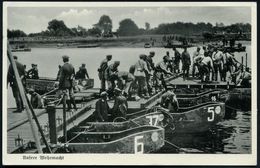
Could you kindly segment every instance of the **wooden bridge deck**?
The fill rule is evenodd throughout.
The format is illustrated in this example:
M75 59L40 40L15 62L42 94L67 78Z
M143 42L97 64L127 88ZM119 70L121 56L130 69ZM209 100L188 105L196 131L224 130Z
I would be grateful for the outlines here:
M21 113L13 113L14 109L8 109L7 112L7 141L8 143L7 152L10 153L16 149L15 140L18 136L23 139L24 144L30 141L34 141L29 122L25 110ZM99 93L99 89L89 89L87 90L81 91L75 94L77 100L86 100L81 103L78 103L77 106L78 110L74 112L67 112L67 130L77 125L92 115L95 109L95 103L98 99L93 99L94 96ZM167 84L170 84L176 87L184 87L188 88L197 87L210 87L217 88L222 87L226 88L227 84L223 82L218 83L202 84L198 81L194 80L189 80L183 81L183 78L176 76L166 80ZM129 101L128 103L130 109L134 109L149 108L153 106L160 97L163 92L159 92L159 93L155 95L148 99L142 99L138 101ZM43 130L46 137L49 142L49 135L48 115L45 109L35 109L35 112L38 117L39 122ZM57 106L56 113L56 119L57 133L58 137L63 135L62 128L63 124L62 122L63 116L62 105ZM108 102L111 108L113 104L113 101Z

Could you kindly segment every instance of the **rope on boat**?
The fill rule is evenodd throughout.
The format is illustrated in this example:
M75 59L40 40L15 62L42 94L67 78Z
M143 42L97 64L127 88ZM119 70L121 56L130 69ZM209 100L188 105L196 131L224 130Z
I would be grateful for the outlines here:
M95 130L94 128L89 130L87 130L87 127L85 130L79 133L71 139L64 144L67 144L78 137L78 136L82 134L90 131Z

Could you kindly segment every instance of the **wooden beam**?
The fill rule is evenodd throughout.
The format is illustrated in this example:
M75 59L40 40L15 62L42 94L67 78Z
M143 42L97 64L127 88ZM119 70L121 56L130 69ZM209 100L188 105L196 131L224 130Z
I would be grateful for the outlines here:
M10 61L10 63L14 71L14 73L20 94L25 107L25 111L26 111L31 128L32 132L36 145L38 152L39 153L43 153L42 150L40 142L40 140L37 129L34 124L33 121L33 117L31 113L30 114L30 109L28 104L27 101L24 88L23 87L20 76L18 72L16 64L11 51L11 46L10 48L9 41L7 45L8 49L8 54L7 54Z

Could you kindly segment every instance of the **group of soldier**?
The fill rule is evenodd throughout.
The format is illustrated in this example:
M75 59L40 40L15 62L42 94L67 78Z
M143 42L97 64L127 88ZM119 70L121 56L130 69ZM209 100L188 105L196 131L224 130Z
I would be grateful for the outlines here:
M119 71L120 61L115 61L109 65L109 63L112 59L112 55L107 55L105 59L101 62L97 72L101 83L100 98L97 102L95 116L97 121L107 121L109 114L113 119L120 118L126 118L126 116L128 105L127 100L133 99L138 100L141 98L148 98L162 90L167 90L162 97L160 105L173 111L179 108L176 96L173 92L173 88L171 88L165 84L165 78L169 75L173 75L182 71L184 80L190 77L190 68L192 65L192 77L201 79L202 82L217 81L220 74L220 81L226 81L226 75L228 71L231 75L243 72L241 83L248 84L248 81L251 77L247 67L246 71L240 71L244 68L239 65L233 55L224 50L223 52L216 48L210 49L205 46L204 45L202 53L200 48L198 46L191 59L191 57L186 47L185 48L181 55L177 48L173 48L174 54L172 58L168 50L165 56L163 56L161 61L155 64L153 60L156 52L152 51L147 55L141 53L136 63L130 66L129 71ZM69 63L69 57L65 55L62 58L65 65L59 66L57 77L59 89L66 98L67 110L72 111L72 104L75 111L77 108L74 97L75 80L82 80L90 77L89 76L85 64L83 64L76 73L73 65ZM21 112L23 109L23 105L12 67L10 65L8 72L8 82L12 88L14 97L17 105L17 112ZM16 56L14 56L18 71L19 74L25 87L25 79L29 77L35 79L39 79L37 65L33 64L32 69L27 72L25 70L25 66L18 62ZM42 98L32 89L26 90L31 96L31 102L34 108L40 108L44 106L39 100ZM112 109L108 106L107 100L114 98L114 105ZM179 68L181 64L183 68Z

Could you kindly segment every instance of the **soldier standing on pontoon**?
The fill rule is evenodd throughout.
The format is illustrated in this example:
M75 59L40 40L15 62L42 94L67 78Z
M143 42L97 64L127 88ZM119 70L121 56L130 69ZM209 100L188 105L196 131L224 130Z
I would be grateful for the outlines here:
M156 81L155 86L156 92L160 92L158 91L163 89L162 88L163 86L166 90L166 84L164 80L166 74L174 75L169 71L167 69L167 64L169 60L170 59L166 56L164 56L162 61L157 64L155 68L155 75Z
M118 66L120 65L120 61L115 61L115 62L107 67L105 71L105 78L107 82L108 86L108 91L107 89L108 97L111 98L112 98L114 94L114 89L116 86L115 81L117 76L118 70Z
M189 71L191 63L191 60L189 52L187 51L187 47L184 47L184 50L181 57L182 63L183 76L183 80L187 80L185 79L189 77Z
M24 108L23 106L23 102L21 98L21 96L19 91L18 86L14 73L13 67L10 65L9 65L7 77L7 87L10 82L10 86L12 89L14 99L15 97L16 105L17 109L16 109L15 113L20 113L22 112ZM25 88L25 77L26 73L25 70L24 65L17 61L17 56L14 56L14 58L17 68L19 74L22 82Z
M73 66L69 62L69 57L66 55L62 56L62 57L64 64L61 68L60 71L59 85L59 89L63 91L63 93L65 93L67 100L66 98L66 102L68 106L68 111L70 111L72 107L71 108L71 104L73 104L75 110L77 110L77 109L74 97L73 85L73 81L75 77L75 70Z
M112 55L108 55L105 57L107 58L102 61L98 70L98 75L101 82L101 89L100 93L101 92L106 90L106 83L105 76L105 72L108 66L108 62L112 59Z
M145 61L145 59L146 55L142 54L138 57L140 58L135 65L135 70L134 74L136 81L138 85L138 96L141 97L147 98L149 97L148 92L146 78L146 73L150 73L148 69L147 64Z

